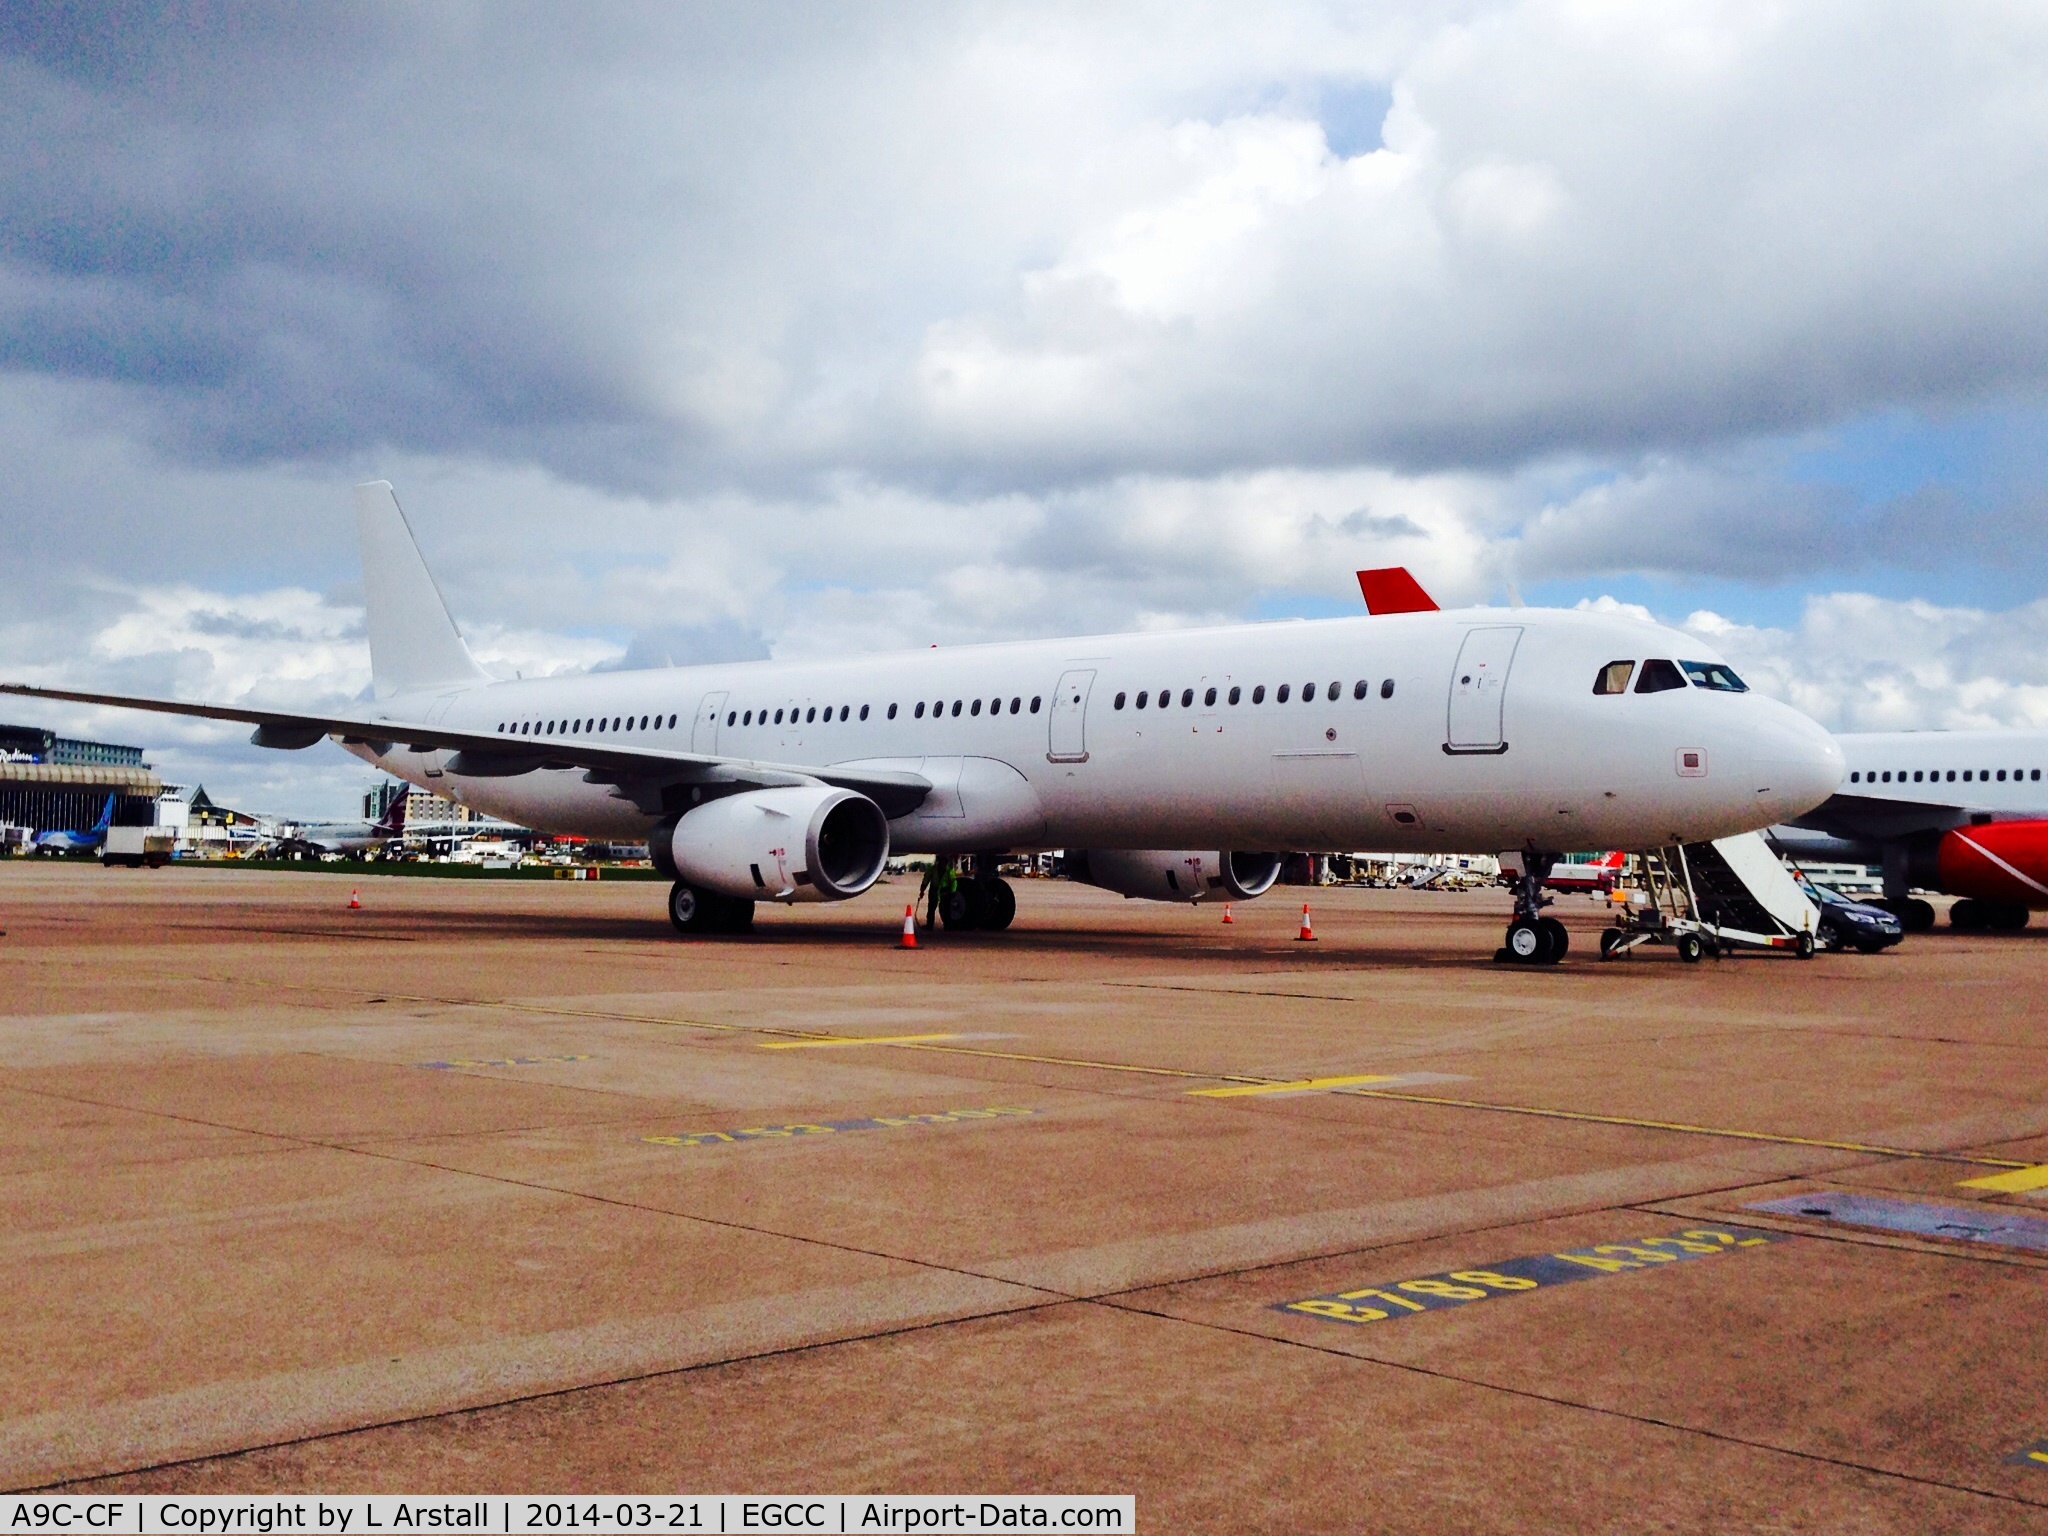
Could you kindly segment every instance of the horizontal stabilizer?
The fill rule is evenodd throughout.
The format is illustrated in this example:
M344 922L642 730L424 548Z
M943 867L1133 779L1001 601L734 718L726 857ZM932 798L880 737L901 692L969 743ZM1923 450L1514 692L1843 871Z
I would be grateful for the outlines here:
M1438 611L1439 607L1404 566L1357 571L1357 576L1368 611L1372 615Z

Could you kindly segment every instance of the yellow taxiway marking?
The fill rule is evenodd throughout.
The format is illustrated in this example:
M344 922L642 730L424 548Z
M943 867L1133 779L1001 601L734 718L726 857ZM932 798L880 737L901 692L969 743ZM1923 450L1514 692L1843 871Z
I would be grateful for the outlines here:
M1366 1088L1346 1090L1356 1096L1608 1125L1659 1130L1689 1134L1919 1160L1943 1161L1968 1165L2032 1171L2026 1165L2010 1160L1778 1134L1601 1114L1404 1093Z
M1222 1098L1261 1095L1312 1092L1392 1080L1389 1074L1343 1076L1188 1090L1191 1096Z
M2002 1193L2021 1193L2048 1187L2048 1164L2028 1167L2016 1167L2014 1171L1961 1181L1958 1187L1978 1189Z
M779 1050L903 1044L946 1040L958 1038L956 1033L936 1033L881 1037L824 1037L808 1039L761 1042L760 1048Z
M2031 1460L2048 1464L2048 1452L2036 1450L2027 1453L2029 1459Z

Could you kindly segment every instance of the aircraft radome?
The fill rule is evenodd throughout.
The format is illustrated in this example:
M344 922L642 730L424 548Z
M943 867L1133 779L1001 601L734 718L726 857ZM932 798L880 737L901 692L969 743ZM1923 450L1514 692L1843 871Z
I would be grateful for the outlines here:
M1514 852L1524 867L1513 924L1539 928L1540 876L1562 849L1642 849L1721 837L1789 821L1828 799L1844 771L1840 748L1808 717L1747 690L1731 668L1696 638L1620 615L1538 608L1437 610L1406 575L1381 576L1408 599L1367 617L977 645L838 659L772 661L508 681L487 676L464 647L387 482L356 488L375 702L341 714L300 714L6 684L6 692L252 723L258 745L299 750L330 736L377 768L496 816L542 830L647 840L654 862L672 877L670 917L684 933L744 930L758 902L837 901L868 890L892 852L963 856L1061 847L1075 876L1134 897L1250 900L1274 884L1285 850ZM963 919L1003 927L1015 901L984 858L957 893ZM1548 936L1517 949L1555 959Z

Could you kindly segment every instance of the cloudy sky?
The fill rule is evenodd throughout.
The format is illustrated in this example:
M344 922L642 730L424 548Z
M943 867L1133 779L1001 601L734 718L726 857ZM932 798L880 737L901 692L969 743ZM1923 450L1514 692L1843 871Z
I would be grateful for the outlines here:
M348 485L391 478L479 658L508 674L1357 611L1356 567L1404 562L1443 600L1630 603L1708 634L1762 684L1843 729L2048 722L2048 11L2019 3L1201 5L231 5L128 2L0 10L0 677L224 699L337 704L368 683ZM6 717L146 744L166 774L256 809L343 812L370 776L335 750L266 754L215 728L12 703Z

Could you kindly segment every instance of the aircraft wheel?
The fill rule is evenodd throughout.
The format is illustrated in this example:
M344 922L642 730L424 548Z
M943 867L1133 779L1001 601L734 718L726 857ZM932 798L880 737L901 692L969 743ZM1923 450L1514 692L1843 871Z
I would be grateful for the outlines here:
M941 901L940 913L943 924L947 930L965 932L983 928L990 913L990 902L978 881L962 880Z
M1679 936L1675 942L1680 961L1690 964L1698 963L1703 953L1704 947L1699 936L1690 932Z
M1949 919L1951 927L1960 931L1972 932L1980 930L1987 926L1984 905L1974 899L1964 897L1951 905Z
M669 894L669 918L676 931L687 936L698 936L717 931L721 905L719 898L713 893L702 891L682 881L675 881Z
M1539 923L1525 919L1519 919L1509 925L1506 931L1504 949L1509 958L1516 963L1532 965L1547 963L1552 945L1549 937Z
M1538 925L1545 933L1549 941L1549 950L1545 963L1559 963L1568 952L1570 945L1570 933L1559 919L1552 917L1538 918Z
M1812 959L1816 951L1816 946L1813 933L1803 931L1796 936L1794 944L1794 952L1797 958L1804 960Z
M1599 949L1602 959L1611 959L1624 938L1622 930L1609 926L1601 933Z
M2020 930L2027 926L2030 916L2028 909L2022 903L2012 902L1985 903L1984 921L1987 927L1995 931L2007 932Z
M723 910L719 915L717 932L734 935L746 935L753 930L756 905L751 899L718 898Z
M987 916L983 926L990 931L1000 931L1009 927L1016 914L1017 902L1014 890L1007 881L993 876L981 883L987 899Z
M1928 932L1935 926L1936 914L1931 904L1920 898L1910 898L1897 904L1894 910L1905 931L1915 933Z

